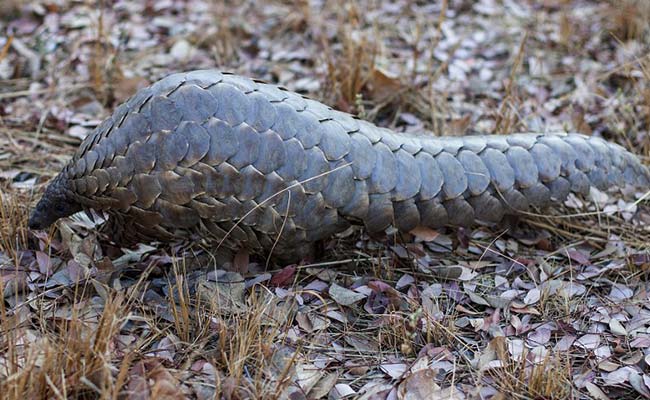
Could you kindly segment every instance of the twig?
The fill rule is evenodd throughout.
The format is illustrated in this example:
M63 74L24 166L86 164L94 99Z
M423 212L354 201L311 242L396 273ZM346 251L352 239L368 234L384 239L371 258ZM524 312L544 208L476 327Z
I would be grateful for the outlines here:
M522 63L526 43L528 36L528 32L525 33L520 43L510 74L508 83L506 87L505 96L500 106L496 117L495 128L495 132L501 134L509 133L511 127L510 124L503 126L505 120L508 124L511 121L506 121L506 108L510 106L510 102L517 74Z
M0 52L0 61L1 61L7 56L9 48L13 42L14 36L12 35L8 37L7 41Z
M66 86L62 86L55 88L47 88L31 90L24 90L4 93L0 93L0 100L13 98L34 95L40 94L44 94L50 92L62 93L81 89L85 89L91 87L89 84L78 84L74 85Z

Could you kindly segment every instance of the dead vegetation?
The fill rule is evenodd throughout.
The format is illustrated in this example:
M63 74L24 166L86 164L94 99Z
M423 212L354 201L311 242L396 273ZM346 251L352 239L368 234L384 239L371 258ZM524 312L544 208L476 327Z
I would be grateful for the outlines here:
M646 40L650 32L650 3L642 0L624 0L620 1L610 1L609 6L606 10L609 15L609 21L611 25L608 27L612 34L623 40Z
M599 2L583 0L504 2L487 1L393 2L231 2L194 0L159 2L0 2L0 293L0 391L8 398L270 398L406 398L485 399L650 398L648 279L649 214L639 192L623 196L594 192L591 200L573 198L553 213L533 214L507 231L504 227L415 232L411 237L393 236L378 242L355 230L326 243L324 258L309 265L271 265L239 258L234 272L190 265L202 258L174 257L169 251L146 246L128 250L113 248L82 220L73 220L46 234L26 229L28 210L48 178L58 171L83 137L138 87L176 70L216 67L275 82L398 131L450 134L568 130L603 136L645 157L650 157L650 63L648 2L637 0Z
M486 374L494 382L495 386L499 388L500 394L494 397L498 399L505 399L510 397L506 394L516 394L516 397L523 399L563 399L572 398L571 368L567 363L570 357L559 354L548 354L544 355L534 354L524 347L522 353L513 356L507 348L507 343L503 337L496 337L489 343L482 361L487 364L494 363L493 368L487 369Z
M74 302L70 308L71 314L65 317L59 314L57 309L43 309L37 300L33 311L39 320L30 323L30 310L24 307L10 311L0 306L2 340L0 347L7 357L3 359L3 372L4 378L0 383L0 389L6 399L43 398L92 398L98 395L107 398L116 397L124 384L124 373L121 379L115 379L112 369L112 350L110 345L119 331L120 323L124 310L120 297L114 297L104 302L101 314L88 318L85 314L93 312L92 305L86 302Z
M321 34L319 39L323 47L323 63L326 68L325 83L320 97L329 104L335 105L338 109L355 114L372 121L386 121L393 127L401 122L397 119L403 113L412 113L426 122L434 133L440 135L445 133L458 134L463 132L447 132L445 125L445 102L439 99L440 94L429 86L446 68L446 62L436 62L433 55L441 35L441 30L448 4L446 0L441 2L438 19L415 17L411 31L395 31L397 27L380 26L368 17L368 10L361 10L356 3L350 3L335 10L337 31L334 40ZM404 47L404 60L396 61L383 43L390 40L399 40Z

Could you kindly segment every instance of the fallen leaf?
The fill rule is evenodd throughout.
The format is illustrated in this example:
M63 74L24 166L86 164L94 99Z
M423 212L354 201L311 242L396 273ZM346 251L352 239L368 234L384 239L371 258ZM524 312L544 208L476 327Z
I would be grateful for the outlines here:
M329 374L325 374L312 388L307 395L311 399L317 399L324 398L331 392L339 377L338 373L331 373Z
M295 379L296 382L305 393L309 393L321 379L325 373L321 369L310 363L306 364L301 363L296 366Z
M217 275L217 281L199 281L197 285L197 294L199 298L212 306L213 311L217 311L220 313L231 313L242 312L246 310L244 297L245 291L245 283L243 278L239 273L219 271L223 273Z
M395 286L395 288L399 290L412 284L416 281L415 280L412 275L407 274L403 274L397 282Z
M608 396L598 387L594 384L590 382L586 382L585 386L589 393L594 399L601 400L610 400Z
M619 321L613 318L611 318L609 322L609 327L612 333L616 335L623 336L627 336L627 331Z
M367 297L366 295L344 288L334 283L330 286L329 290L329 294L331 298L339 304L343 306L349 306Z
M576 340L574 344L579 347L581 347L587 350L592 350L598 347L600 343L600 336L597 334L586 334Z
M529 290L524 299L524 304L528 305L532 305L537 303L540 300L541 296L541 291L537 288L536 288Z
M398 398L405 400L413 400L439 398L441 397L434 397L434 393L440 389L439 385L435 383L436 373L431 369L424 369L411 374L402 382L400 384L398 388Z
M269 283L271 286L282 287L289 286L293 283L296 271L297 270L295 265L288 265L278 272L273 275Z
M631 374L639 374L633 367L629 366L625 366L620 368L617 370L604 374L602 378L605 385L611 386L618 385L624 383L628 381Z
M567 249L567 254L571 260L575 261L576 262L581 265L586 265L590 264L590 259L589 255L584 252L574 249L569 249L568 251Z
M650 389L646 386L645 379L647 376L646 374L636 373L631 373L629 376L629 381L632 387L640 394L645 398L650 398Z
M385 363L380 365L380 369L392 378L397 379L401 378L404 373L408 370L408 365L404 363Z
M356 391L349 385L344 383L340 383L335 385L331 392L328 394L331 396L332 400L336 400L356 394Z

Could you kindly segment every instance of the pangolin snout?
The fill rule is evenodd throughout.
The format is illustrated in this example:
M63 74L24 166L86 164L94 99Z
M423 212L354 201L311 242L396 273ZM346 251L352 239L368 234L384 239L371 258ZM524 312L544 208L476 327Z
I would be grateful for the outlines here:
M66 190L65 180L57 176L50 184L32 212L28 222L29 229L45 229L61 218L69 216L81 210L81 205L65 196Z
M43 229L45 228L44 224L42 220L43 219L39 212L36 210L34 210L31 215L28 222L28 226L30 229L37 230Z
M49 199L44 196L38 203L34 209L29 219L28 224L29 228L37 230L46 229L59 218L55 216L55 210L50 203Z

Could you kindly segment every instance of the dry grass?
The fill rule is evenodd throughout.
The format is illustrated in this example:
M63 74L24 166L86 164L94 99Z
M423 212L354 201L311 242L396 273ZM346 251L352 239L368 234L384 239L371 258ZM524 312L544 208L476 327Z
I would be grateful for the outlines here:
M0 251L4 252L11 255L15 258L19 250L27 247L28 229L27 231L28 210L24 201L20 201L17 197L5 190L0 193Z
M385 26L381 27L366 18L365 10L361 10L355 2L336 9L338 31L334 42L321 34L320 41L324 49L322 58L326 71L321 97L326 104L332 104L338 109L354 114L371 121L388 121L394 127L401 112L413 113L422 119L430 130L439 136L445 133L458 134L463 132L449 132L444 122L448 119L446 104L441 99L445 95L432 89L429 84L437 79L447 68L447 63L435 63L432 56L440 38L440 29L445 20L447 0L442 3L442 9L437 20L426 18L417 18L406 42L411 54L411 69L402 61L392 60L387 53L384 43L386 36L396 33L387 31ZM424 55L430 56L425 71L419 70L418 66ZM429 39L423 38L423 32L437 32ZM388 65L398 66L399 71L387 69Z
M609 29L616 36L624 40L628 40L632 39L639 40L646 40L650 32L650 3L644 0L619 0L617 1L609 1L609 6L606 11L611 25Z
M508 350L508 345L504 337L497 337L491 341L486 350L488 354L493 353L494 360L498 360L498 365L488 368L485 372L494 382L499 391L496 399L506 399L513 398L530 400L543 399L555 400L572 398L573 392L570 366L564 355L550 353L544 356L540 360L532 361L535 357L524 345L522 355L513 358Z
M518 101L516 94L516 85L518 74L522 64L525 54L526 44L528 36L527 31L522 38L517 51L513 60L509 78L505 88L505 95L497 112L496 117L494 133L499 134L505 134L516 133L519 121L518 110L516 109Z
M359 20L359 9L352 3L348 6L343 8L337 17L339 21L337 25L339 29L336 37L340 40L338 44L331 44L326 38L322 38L325 62L327 68L326 83L324 92L327 96L326 100L331 104L335 104L339 109L356 114L364 112L363 97L362 93L372 79L376 66L376 59L380 51L380 43L381 39L377 36L378 32L371 27L367 28L361 26L363 22ZM337 45L338 48L334 49L332 45Z
M525 227L550 234L546 244L526 243L514 231L506 235L489 229L447 231L453 251L439 253L428 249L426 244L414 242L411 256L403 258L386 247L403 241L397 234L381 244L354 233L327 244L324 259L299 267L289 285L261 284L243 287L266 272L254 264L240 281L193 275L182 258L171 258L161 249L116 266L121 251L87 237L82 238L102 255L89 263L89 273L71 284L51 284L55 273L72 269L68 263L77 256L54 230L47 236L36 236L25 227L32 198L12 177L2 179L0 198L0 293L12 293L0 303L0 392L8 398L124 398L136 392L155 397L257 398L320 397L317 384L305 384L305 366L318 365L318 371L355 390L372 381L398 386L402 377L386 377L381 368L388 362L411 366L430 356L437 385L470 391L496 387L496 398L544 399L579 398L586 389L575 387L575 375L592 368L590 351L552 352L537 360L526 345L522 356L512 356L507 340L523 339L539 325L554 322L580 333L591 328L591 305L611 306L607 297L614 284L622 283L642 294L647 266L633 259L647 249L650 232L616 215L564 208L550 215L527 215ZM87 36L70 40L88 52L86 80L70 79L77 73L64 51L46 60L64 83L31 88L31 79L13 79L2 88L0 107L16 107L0 121L0 170L18 169L42 181L60 168L78 142L68 134L69 120L51 115L78 100L82 105L96 99L108 111L135 88L124 84L128 71L140 82L180 69L217 66L285 84L306 77L322 85L310 95L384 126L405 128L400 118L408 113L436 134L458 134L474 127L473 122L488 120L486 132L505 133L525 129L528 112L585 132L605 126L600 133L643 155L650 156L650 55L616 61L616 68L585 72L572 67L597 63L593 56L604 48L582 49L592 38L571 11L575 2L565 0L538 8L544 12L561 7L557 43L542 42L553 34L539 31L545 21L506 19L497 22L513 35L496 37L477 53L464 42L487 26L464 32L467 16L476 17L473 4L440 3L440 15L414 15L407 7L394 14L405 19L394 25L383 21L382 2L327 2L317 11L307 2L272 1L268 7L251 1L236 6L222 2L208 3L212 21L203 29L176 38L166 33L165 20L152 21L149 7L144 16L161 42L139 50L115 48L115 32L124 21L108 18L111 11L98 1L100 12ZM514 306L498 307L468 299L468 294L494 299L504 294L496 280L507 280L509 289L542 286L541 269L552 279L575 283L574 271L586 270L566 257L568 247L587 246L591 256L613 244L625 249L592 259L595 268L617 261L628 267L581 280L587 292L573 297L543 288L538 303ZM599 16L607 47L643 43L648 36L649 2L628 0L596 6L609 12ZM545 104L532 104L527 57L538 52L577 60L539 84L563 105L551 112L538 111ZM377 310L367 311L365 299L349 306L337 305L327 291L303 290L308 283L336 284L367 291L371 280L381 281L393 289L384 293L374 289ZM433 84L448 77L451 65L461 58L474 76L483 57L493 74L482 93L448 79L449 92ZM585 106L574 119L566 118L575 86L556 96L551 85L575 76L587 81L589 96L617 102ZM171 46L183 38L202 56L189 60L140 63L142 59L168 55ZM441 269L464 265L478 276L469 282L456 277L433 275L425 268ZM23 1L0 2L1 15L19 15ZM44 114L15 121L32 101L39 101ZM174 29L189 29L195 22L173 13ZM0 62L17 58L9 41L0 50ZM50 271L35 257L39 250L58 263ZM618 351L630 351L632 336L615 339ZM397 291L395 282L408 274L415 282ZM440 294L424 300L423 291L439 284ZM557 330L543 347L550 350L563 333ZM612 311L620 313L643 302L635 299ZM500 362L488 368L477 367L482 358ZM452 32L460 35L455 44L442 43ZM13 287L4 287L15 275L25 278ZM286 46L289 60L273 58ZM506 43L496 56L482 55ZM605 388L615 397L617 388ZM436 49L448 56L443 62ZM522 332L513 330L517 320Z
M290 377L297 361L298 350L282 345L293 322L292 315L293 302L276 300L263 287L251 291L245 298L239 309L232 299L230 289L218 285L200 293L198 297L191 295L184 276L174 267L176 284L170 285L170 299L173 318L173 324L159 333L177 338L176 348L181 350L177 356L181 365L185 365L195 359L204 358L217 367L215 387L227 398L278 398L291 382ZM171 293L175 294L175 300L171 299ZM160 326L157 322L151 326Z
M133 295L140 292L137 286L131 287L129 301L117 291L107 288L108 295L103 304L96 304L97 296L91 296L94 286L78 287L72 297L82 299L58 306L44 300L33 303L37 311L32 316L28 304L9 310L0 302L0 353L5 356L0 367L0 390L7 399L36 398L95 398L110 399L121 398L125 393L144 390L152 396L181 394L174 383L195 360L207 360L216 367L210 389L233 399L256 398L278 398L291 382L299 350L281 345L291 324L291 303L275 301L263 291L252 291L246 299L245 312L227 313L219 302L208 303L190 296L186 285L182 279L170 287L171 324L164 321ZM119 344L130 330L124 327L140 322L147 332L129 345ZM151 347L165 337L173 347L174 362L162 362L156 356L166 349Z
M125 383L124 380L114 379L111 344L127 311L120 296L108 298L100 315L86 318L85 313L89 311L85 302L75 303L70 307L71 314L64 317L57 317L55 312L41 310L39 320L30 322L27 310L18 309L10 315L3 306L0 310L1 318L0 325L4 339L0 346L3 353L8 355L0 373L4 377L0 381L0 391L9 399L42 398L116 398ZM129 367L126 363L121 367Z
M298 352L289 351L282 346L283 339L292 322L292 317L284 314L289 310L285 307L280 307L262 292L252 294L249 300L247 312L229 316L217 317L214 322L217 326L218 352L214 359L215 365L226 373L228 384L234 387L239 393L239 398L277 398L291 382L291 377Z

